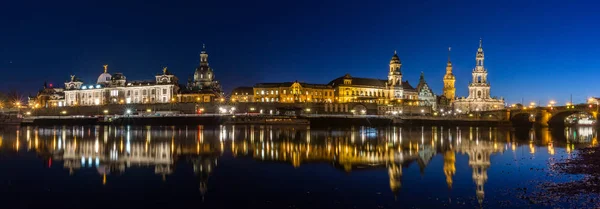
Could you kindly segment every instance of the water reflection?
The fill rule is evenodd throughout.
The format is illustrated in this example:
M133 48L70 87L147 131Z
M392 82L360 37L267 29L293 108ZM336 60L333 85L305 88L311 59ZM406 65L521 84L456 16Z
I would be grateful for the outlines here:
M98 183L109 184L107 176L124 173L129 169L144 167L152 168L165 181L174 173L176 162L181 161L193 168L194 173L200 183L198 188L203 197L208 190L208 178L218 167L219 159L226 154L235 157L250 157L259 162L284 162L296 167L311 163L325 162L345 172L357 172L374 169L387 169L390 190L396 195L402 188L403 170L415 162L422 174L435 155L440 154L443 159L443 172L448 189L453 189L453 180L457 171L457 155L467 156L477 200L481 205L485 196L485 186L488 179L488 170L492 166L491 155L509 150L515 151L521 145L528 146L530 154L535 155L538 147L547 147L548 155L554 155L556 147L565 148L568 153L578 146L597 145L596 131L591 127L571 127L560 130L537 129L513 130L485 127L390 127L384 128L350 127L346 129L312 129L308 127L286 127L256 126L185 127L155 127L117 126L71 127L66 126L50 128L24 127L10 132L4 131L0 137L0 146L12 146L12 150L17 152L33 150L41 157L49 168L58 166L69 171L71 175L83 169L95 169L99 175Z

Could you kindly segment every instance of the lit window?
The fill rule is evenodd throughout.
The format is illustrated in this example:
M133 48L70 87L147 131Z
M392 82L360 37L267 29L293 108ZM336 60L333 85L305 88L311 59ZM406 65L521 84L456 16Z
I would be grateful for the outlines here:
M264 90L261 90L261 95L264 95Z

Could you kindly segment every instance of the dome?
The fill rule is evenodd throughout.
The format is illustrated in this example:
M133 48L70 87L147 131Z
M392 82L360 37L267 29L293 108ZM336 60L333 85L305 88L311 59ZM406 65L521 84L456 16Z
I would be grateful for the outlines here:
M401 63L399 58L397 54L395 52L390 61L390 64L399 64Z
M109 73L105 72L101 74L98 78L97 82L98 84L110 82L112 76Z

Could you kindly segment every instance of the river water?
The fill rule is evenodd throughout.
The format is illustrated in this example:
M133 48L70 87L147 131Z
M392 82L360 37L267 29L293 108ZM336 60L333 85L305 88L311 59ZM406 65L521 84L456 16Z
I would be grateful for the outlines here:
M540 181L572 181L573 177L556 175L550 166L555 162L574 156L576 147L597 146L596 131L590 127L565 128L560 130L540 129L518 129L487 127L392 127L378 128L358 127L336 128L249 126L177 126L58 126L54 127L5 127L0 130L0 196L2 208L442 208L490 208L513 207L545 208L550 206L531 204L523 196L524 191L536 191ZM573 207L557 202L555 206Z

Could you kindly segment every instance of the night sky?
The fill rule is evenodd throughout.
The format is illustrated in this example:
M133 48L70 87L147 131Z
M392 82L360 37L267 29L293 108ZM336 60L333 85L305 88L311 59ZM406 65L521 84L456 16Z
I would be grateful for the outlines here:
M544 104L553 98L559 105L567 102L572 93L574 102L583 102L589 96L600 96L597 85L600 74L600 14L594 1L573 3L566 1L392 1L261 1L192 1L184 4L173 1L74 1L0 1L0 69L3 74L0 84L0 92L14 89L34 94L46 82L62 87L72 73L80 77L87 83L95 83L104 63L109 65L109 73L122 72L131 80L151 80L165 65L185 83L198 64L202 43L206 44L210 64L227 92L237 86L251 86L258 82L272 82L299 81L313 83L324 83L348 73L356 77L387 78L388 62L396 49L402 62L403 79L416 86L421 70L436 94L441 94L448 47L452 46L452 60L456 77L457 96L466 96L480 36L482 38L492 95L505 97L508 103L539 101Z

